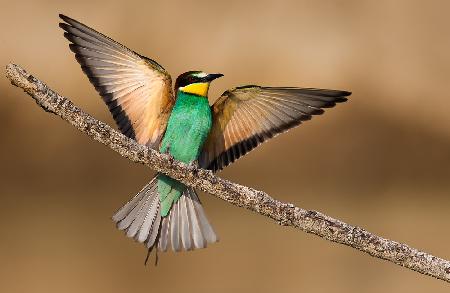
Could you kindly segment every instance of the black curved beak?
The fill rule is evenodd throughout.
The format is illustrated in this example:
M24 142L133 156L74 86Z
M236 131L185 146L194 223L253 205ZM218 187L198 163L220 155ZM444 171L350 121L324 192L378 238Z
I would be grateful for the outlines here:
M224 75L219 73L217 74L208 74L205 78L206 81L210 82L214 80L223 76Z

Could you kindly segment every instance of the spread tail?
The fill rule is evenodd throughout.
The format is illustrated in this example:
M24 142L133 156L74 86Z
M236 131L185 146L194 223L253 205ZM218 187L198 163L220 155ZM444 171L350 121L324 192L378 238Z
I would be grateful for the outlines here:
M141 243L145 243L148 248L151 249L157 246L159 251L166 251L170 245L173 251L189 250L206 247L208 243L213 243L219 240L206 217L204 210L196 193L193 188L187 187L180 198L173 204L169 214L163 218L161 215L160 197L158 193L158 176L156 176L132 199L121 208L112 218L117 224L118 229L125 230L127 236L132 238Z

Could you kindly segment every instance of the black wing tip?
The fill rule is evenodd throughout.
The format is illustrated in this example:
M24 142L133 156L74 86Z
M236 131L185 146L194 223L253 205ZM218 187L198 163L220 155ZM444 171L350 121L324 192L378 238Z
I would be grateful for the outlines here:
M332 99L334 100L328 101L322 105L319 106L321 110L322 109L326 109L335 107L337 104L342 103L348 101L348 99L344 97L338 97L334 98ZM322 112L323 113L319 113L319 115L324 113ZM313 115L315 115L314 113Z
M343 97L337 97L334 102L337 103L342 103L348 101L348 97L347 99L346 96L341 96Z
M65 31L64 35L68 40L68 38L70 34L70 28L74 28L72 26L66 23L59 23L59 27Z
M68 36L72 34L71 31L74 27L74 23L76 23L76 21L64 15L60 14L60 18L65 22L61 22L58 24L60 28L64 30L65 32L64 36L68 39Z
M341 91L343 94L343 96L350 96L352 93L353 92L345 91Z
M316 108L318 109L314 109L310 114L311 115L305 115L305 118L302 118L303 121L310 120L311 120L313 114L314 115L322 115L325 111L325 110L321 108ZM324 106L323 108L325 108Z
M340 95L336 100L336 102L340 103L341 102L345 102L347 101L349 96L352 95L352 92L346 91L340 91Z
M59 18L63 20L65 22L69 24L76 23L78 23L78 21L76 21L76 20L69 17L65 15L60 13L59 15L58 13Z
M326 91L331 91L327 93L319 96L327 97L332 99L328 101L329 102L320 107L322 108L329 108L334 107L336 103L342 103L348 101L348 98L346 98L352 94L352 93L348 91L334 90L328 90Z

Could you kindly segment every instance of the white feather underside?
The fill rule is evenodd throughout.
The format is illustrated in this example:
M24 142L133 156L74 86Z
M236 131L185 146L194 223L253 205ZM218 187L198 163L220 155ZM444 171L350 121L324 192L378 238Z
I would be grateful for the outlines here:
M218 237L207 219L204 210L194 189L189 187L184 192L178 201L174 203L168 216L161 218L160 209L160 203L156 176L132 199L119 210L112 218L117 224L118 229L125 231L127 236L132 238L141 243L145 243L148 248L155 246L161 251L167 251L168 247L171 247L173 251L190 250L206 247L208 243L213 243L218 241Z

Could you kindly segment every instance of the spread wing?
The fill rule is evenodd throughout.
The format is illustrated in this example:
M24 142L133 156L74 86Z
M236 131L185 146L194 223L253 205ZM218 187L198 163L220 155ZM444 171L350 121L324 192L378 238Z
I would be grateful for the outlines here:
M104 35L64 15L59 16L66 23L60 23L60 27L65 31L64 36L71 42L70 47L82 69L101 96L112 114L121 132L141 144L157 148L166 128L167 121L174 103L171 78L164 68L154 61L142 56Z
M212 106L213 125L199 159L199 164L203 168L215 171L222 169L250 151L263 142L298 125L303 121L311 119L312 115L318 115L324 112L323 108L333 107L337 103L346 101L346 99L352 93L343 91L319 89L275 87L245 86L226 91Z

